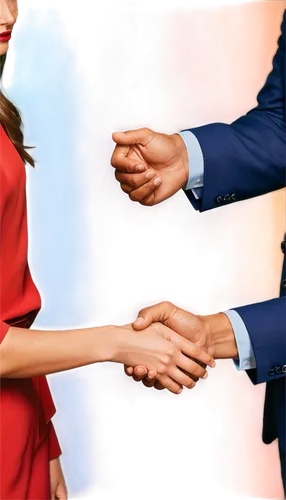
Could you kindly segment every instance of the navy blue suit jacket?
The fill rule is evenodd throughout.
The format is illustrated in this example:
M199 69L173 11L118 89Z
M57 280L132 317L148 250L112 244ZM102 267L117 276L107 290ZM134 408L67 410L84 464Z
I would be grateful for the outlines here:
M199 141L204 156L204 183L202 200L196 200L191 191L185 192L196 210L205 211L226 204L258 196L285 187L286 174L285 165L286 160L285 93L285 70L286 16L285 11L277 51L273 61L273 68L258 96L258 106L231 124L215 123L190 130ZM240 307L236 309L244 321L250 336L256 360L256 369L247 372L253 383L268 382L267 386L265 406L263 440L268 444L278 436L281 447L286 451L285 438L285 382L286 360L286 263L284 258L280 297L266 302Z

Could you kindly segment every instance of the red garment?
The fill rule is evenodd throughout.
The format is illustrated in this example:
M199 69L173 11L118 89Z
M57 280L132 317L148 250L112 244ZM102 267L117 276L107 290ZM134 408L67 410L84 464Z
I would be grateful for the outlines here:
M1 379L0 429L1 434L0 469L0 500L21 499L29 499L41 500L50 498L49 481L49 460L58 457L61 453L57 438L51 422L55 409L45 376L26 379ZM28 329L33 322L41 306L41 299L31 277L27 260L27 221L26 198L26 174L23 162L1 125L0 128L0 233L0 343L11 325Z

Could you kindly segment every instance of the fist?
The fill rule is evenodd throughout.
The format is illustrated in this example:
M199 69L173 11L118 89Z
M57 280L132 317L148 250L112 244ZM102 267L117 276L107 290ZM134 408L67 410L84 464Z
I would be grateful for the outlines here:
M155 132L147 128L136 130L120 133L114 133L112 137L116 145L111 160L111 164L115 169L115 176L120 184L123 191L128 194L130 199L138 202L143 205L150 206L157 204L165 200L174 194L179 190L187 183L189 174L188 153L184 142L180 135L176 134L169 135Z

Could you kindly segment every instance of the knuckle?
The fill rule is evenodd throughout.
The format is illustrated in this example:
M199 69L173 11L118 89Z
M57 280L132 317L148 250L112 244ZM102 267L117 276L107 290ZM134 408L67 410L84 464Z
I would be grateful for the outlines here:
M120 180L124 180L122 179L122 175L120 171L116 169L114 172L114 173L116 180L120 182Z
M113 154L110 161L111 166L115 168L116 166L116 160L114 152Z
M165 351L164 352L163 357L165 358L166 362L166 364L170 364L173 360L175 357L176 353L176 349L174 345L170 341L169 343L170 345L166 347Z
M154 205L154 199L149 199L151 200L144 200L140 201L140 204L144 206L150 207Z
M148 127L144 127L142 130L142 131L144 134L149 135L151 131Z
M111 166L113 166L115 169L119 163L120 159L119 148L120 147L116 146L113 152L110 162Z
M140 199L140 204L145 207L150 207L154 205L154 204L153 200L152 202L148 201L145 199L141 200Z
M168 366L169 365L171 360L170 358L171 358L169 354L168 353L164 353L166 354L162 355L161 361L163 365L164 364L166 366Z
M133 194L131 193L133 192L129 193L129 197L131 201L135 201L133 202L139 201L137 196Z
M141 206L142 207L148 207L150 206L150 202L149 204L146 200L138 200L138 202Z
M124 184L121 183L120 185L123 192L128 194L129 192L128 187Z
M129 162L130 163L127 163L126 167L125 165L124 171L129 174L133 174L136 173L135 165L134 164Z
M158 368L158 373L162 375L163 375L167 372L167 368L165 363L161 362L160 361Z
M201 355L201 351L202 352L200 348L194 344L192 347L192 357L197 358Z
M135 177L136 176L130 176L129 181L129 183L132 187L136 188L140 187L140 183L139 182Z

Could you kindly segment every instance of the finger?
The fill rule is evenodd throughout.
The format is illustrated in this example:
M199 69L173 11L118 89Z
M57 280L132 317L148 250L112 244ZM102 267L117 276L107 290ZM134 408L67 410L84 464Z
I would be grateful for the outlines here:
M134 382L138 382L142 384L147 389L153 388L155 384L156 380L156 378L152 376L153 377L149 377L148 374L139 376L133 375L132 378ZM157 372L156 373L157 375Z
M121 172L120 170L116 170L115 172L115 176L118 182L125 185L132 187L132 190L139 188L147 182L154 178L156 174L153 170L149 169L145 172L141 173L134 173L130 174L130 173Z
M179 394L181 393L183 389L182 386L167 375L159 375L157 379L161 385L167 389L171 392L175 394Z
M143 382L144 387L146 387L146 389L153 389L155 386L156 382L156 378L152 377L151 379L149 376L150 375L147 375Z
M172 303L166 301L155 305L145 308L140 311L136 320L132 323L132 327L136 330L142 330L149 326L154 322L160 322L165 323L170 316L175 312L176 308Z
M133 374L140 379L140 377L142 378L146 376L147 376L148 371L146 367L139 365L134 368L134 372Z
M199 347L195 344L191 342L179 335L174 332L172 335L172 340L175 340L176 344L184 354L192 359L198 360L202 363L211 367L215 367L215 361L213 357L208 353Z
M153 137L154 136L154 132L147 128L140 128L140 129L123 132L115 132L111 135L114 142L120 145L129 145L140 144L146 146Z
M155 370L149 370L148 373L148 378L153 379L154 379L158 376L158 372Z
M193 376L201 379L205 377L207 372L206 369L201 366L197 363L195 359L191 359L183 354L181 353L180 352L176 361L177 366L181 369L186 373Z
M134 372L133 366L128 366L127 368L125 367L124 369L128 376L129 375L133 375L133 370Z
M154 386L156 381L156 377L158 376L158 372L155 370L150 370L147 375L143 380L143 384L147 387L152 387Z
M134 173L143 172L147 170L147 166L144 161L130 157L129 154L130 149L126 147L121 146L117 146L114 151L110 162L113 167L118 170L127 173Z
M129 196L132 201L139 202L143 204L144 204L144 199L148 197L153 193L155 192L157 188L161 185L162 181L160 177L155 177L145 184L137 189L132 190L132 191L129 195Z
M123 192L128 193L126 194L132 193L130 192L134 189L132 187L126 184L121 184L120 186Z
M173 378L172 379L182 386L189 388L187 389L191 389L195 387L196 383L191 377L182 372L179 368L175 367L173 367L171 371L170 369L169 375Z
M167 389L157 380L156 379L154 386L156 390L162 390Z

